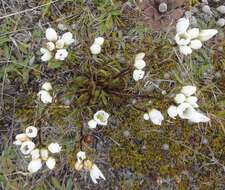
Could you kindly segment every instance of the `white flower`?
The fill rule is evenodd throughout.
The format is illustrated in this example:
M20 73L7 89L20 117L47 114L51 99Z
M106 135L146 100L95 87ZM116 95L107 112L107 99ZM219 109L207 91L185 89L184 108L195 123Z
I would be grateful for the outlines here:
M175 98L174 96L174 101L178 104L179 104L183 103L186 99L185 95L182 93L178 93L180 94L176 94Z
M203 42L208 40L218 33L219 32L215 29L207 29L205 30L201 30L199 34L199 40Z
M25 133L21 133L21 134L16 135L15 139L19 141L24 142L30 139L28 137Z
M47 29L45 34L48 41L56 41L58 37L56 32L53 28L49 28Z
M194 94L196 92L197 88L196 87L191 85L187 85L187 86L182 87L181 92L182 93L186 96L190 96Z
M95 55L102 53L101 52L101 46L99 44L95 43L90 47L90 50L93 55Z
M44 63L45 62L49 61L52 57L51 53L48 49L42 48L40 50L43 55L42 55L41 59Z
M42 160L47 160L48 158L48 150L45 148L41 148L40 153Z
M183 33L177 33L175 37L175 40L178 45L183 46L188 45L190 43L191 39L191 35L186 32L181 32Z
M92 129L96 128L97 124L97 122L93 119L89 121L88 124L89 128Z
M53 157L49 157L46 162L47 167L51 170L54 169L56 162L56 161Z
M32 160L38 159L40 156L40 151L37 147L36 149L32 150L30 154L31 154Z
M94 115L94 119L97 123L99 125L103 125L103 126L107 125L109 116L109 114L103 110L99 110L101 111L97 111Z
M26 141L22 143L20 150L24 155L30 154L33 149L35 148L35 144L31 141Z
M63 61L64 59L65 61L65 59L68 55L68 53L66 49L61 49L57 50L57 51L55 55L55 59Z
M173 105L171 105L167 110L168 115L172 118L175 119L175 117L176 117L178 113L177 112L177 107Z
M61 146L57 143L51 143L50 145L49 143L48 150L52 153L59 153L61 150Z
M217 22L217 25L221 27L225 26L225 19L224 18L220 18Z
M38 171L40 168L41 170L42 164L41 159L34 159L36 160L32 160L28 165L28 170L30 173L34 173Z
M190 47L193 49L200 49L202 46L202 42L200 40L196 39L194 40L192 40L190 44Z
M203 114L196 111L190 118L189 121L193 122L193 123L208 122L210 121L210 118L209 118Z
M83 151L79 151L76 156L77 157L77 161L80 163L84 160L86 159L86 153Z
M101 179L105 180L105 177L104 176L98 167L94 164L93 165L90 171L90 176L93 182L96 184L98 183L97 180L103 178Z
M148 113L149 115L150 120L154 123L153 124L157 125L161 125L162 122L164 118L160 111L155 109L153 109Z
M143 79L144 75L145 75L145 71L141 70L137 70L136 68L133 72L133 79L136 81Z
M141 59L137 59L136 61L135 59L134 67L139 70L143 69L146 65L145 61Z
M49 51L53 51L55 48L55 44L52 42L48 42L47 41L46 46Z
M198 98L194 96L191 96L187 97L185 101L191 105L192 107L197 108L198 106L197 102Z
M53 99L51 95L49 94L50 93L44 90L40 90L37 95L44 104L52 103L52 99Z
M67 32L63 34L61 39L65 42L63 43L68 46L75 42L75 39L73 39L73 34L71 32Z
M216 10L222 14L225 14L225 6L223 5L222 5L218 7L217 8Z
M193 29L189 29L187 32L191 37L191 39L194 39L198 37L199 35L199 28L191 28Z
M64 47L64 43L66 43L61 39L60 39L56 41L56 48L58 49L62 49Z
M45 82L41 87L42 90L48 91L52 90L52 86L50 82Z
M35 138L36 137L38 132L37 128L33 126L28 126L30 127L27 127L25 131L26 131L26 135L31 138Z
M191 47L187 46L179 46L179 49L180 53L185 54L183 55L188 55L192 53L192 51Z
M97 37L96 39L95 37L94 44L99 44L97 45L102 46L104 42L104 38L102 37Z
M180 18L177 23L176 26L176 31L177 33L181 33L186 32L186 31L188 28L190 23L188 19L184 18Z
M149 120L150 118L148 113L145 113L143 116L144 121L145 120Z
M141 60L144 59L145 55L146 54L142 52L137 54L136 53L135 59L135 63L137 60Z

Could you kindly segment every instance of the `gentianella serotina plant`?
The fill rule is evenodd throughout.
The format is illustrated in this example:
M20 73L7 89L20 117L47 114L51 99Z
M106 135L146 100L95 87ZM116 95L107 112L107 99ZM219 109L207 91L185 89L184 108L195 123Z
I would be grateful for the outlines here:
M178 115L181 119L185 119L193 123L208 122L211 120L199 110L198 109L199 105L197 103L198 98L193 94L195 94L197 89L196 87L191 85L187 85L187 86L182 87L181 91L177 94L175 95L174 100L174 102L178 105L171 105L167 110L168 115L172 118L175 119Z
M109 114L103 110L100 110L98 111L94 114L93 119L88 122L88 125L90 129L94 129L98 126L96 125L106 126L108 123Z
M68 56L68 52L66 48L70 45L75 42L75 38L74 40L73 35L71 32L67 32L62 35L63 36L58 36L57 32L52 28L48 28L45 33L45 37L49 41L45 43L44 47L41 48L40 51L42 54L41 60L44 62L46 62L52 59L53 58L57 60L63 61Z
M52 87L51 83L47 82L45 82L41 87L41 89L38 93L37 95L39 100L40 100L45 104L47 104L52 103L53 99L50 93L51 89L52 91Z
M78 172L79 171L83 169L87 171L89 171L91 179L92 179L93 183L97 184L98 182L97 180L101 179L106 180L106 179L101 171L97 166L95 163L94 163L89 159L87 159L86 154L84 151L79 151L76 156L77 158L77 160L75 164L75 168Z
M15 139L16 140L12 143L17 146L20 146L20 150L22 154L26 156L26 158L31 158L31 160L28 165L27 170L28 168L29 173L34 173L41 169L43 165L43 162L45 162L47 167L51 170L55 168L56 161L53 154L59 153L61 150L61 148L58 143L52 143L47 146L49 147L40 146L39 147L31 140L35 138L36 138L38 133L38 129L34 126L30 126L25 129L25 133L23 133L16 135Z
M145 68L146 64L144 60L145 55L146 54L142 52L137 54L136 53L134 64L134 68L135 68L133 72L133 78L135 81L139 81L139 80L143 79L144 75L145 75L145 71L143 69Z
M219 32L215 29L206 29L202 30L198 28L194 28L188 29L190 24L189 20L185 18L180 18L182 19L179 19L176 25L176 35L174 39L179 47L179 49L180 53L184 55L188 55L192 53L193 49L194 50L200 49L203 45L203 41L204 42L210 39L218 33Z
M102 37L96 37L93 44L90 46L90 50L93 55L96 55L101 53L101 50L104 42L104 38Z

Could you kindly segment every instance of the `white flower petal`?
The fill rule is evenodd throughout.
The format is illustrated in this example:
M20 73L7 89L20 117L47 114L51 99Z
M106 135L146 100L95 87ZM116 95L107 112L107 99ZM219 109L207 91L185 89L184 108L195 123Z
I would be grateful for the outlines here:
M144 59L145 55L146 54L142 52L137 54L136 53L135 60L135 61Z
M55 168L56 162L56 160L54 159L55 158L49 157L46 162L47 167L51 170Z
M146 65L145 61L141 59L137 59L139 60L135 60L134 67L139 70L142 70Z
M88 124L89 128L91 129L95 129L97 125L97 122L93 119L89 121Z
M133 71L133 79L136 81L143 79L144 75L145 75L145 71L136 69Z
M202 46L202 42L201 41L196 39L197 40L192 40L190 46L192 49L200 49Z
M90 176L93 182L96 184L98 183L97 180L103 178L101 179L105 180L105 178L103 174L98 167L94 164L93 165L90 171Z
M38 171L40 168L41 170L42 164L41 159L34 159L36 160L32 160L28 165L28 170L30 173L34 173Z
M174 96L174 101L178 104L179 104L183 103L186 99L185 95L182 93L178 93L180 94L176 94L175 98Z
M65 59L68 55L68 53L66 49L61 49L57 50L57 51L55 55L55 59L57 60L61 60L61 61L65 60Z
M182 93L186 96L189 96L193 95L196 91L197 90L196 86L188 85L183 87L182 86L181 93Z
M56 48L59 49L63 49L64 45L65 42L61 39L60 39L56 41Z
M175 39L176 43L180 46L184 46L189 44L191 40L191 36L186 32L182 32L184 33L177 33L175 37Z
M40 100L45 104L52 103L52 99L53 99L51 95L49 94L50 93L44 90L40 90L37 95Z
M47 29L45 34L48 41L56 41L58 37L56 32L53 28L49 28Z
M26 155L30 154L33 149L35 148L35 144L31 141L26 141L24 142L23 142L20 148L20 151L25 155Z
M61 146L57 143L51 143L50 145L49 143L48 150L52 153L59 153L61 150Z
M97 45L102 46L104 42L104 38L102 37L97 37L96 39L95 37L94 43L99 44Z
M96 121L98 125L101 125L106 126L108 122L109 114L103 110L99 110L101 111L97 111L94 115L94 117L93 117L95 121Z
M91 54L92 53L94 55L100 54L101 52L101 46L95 43L90 47Z
M45 82L41 87L42 90L48 91L52 90L52 86L50 82Z
M199 34L199 40L203 42L208 40L218 33L219 32L215 29L207 29L205 30L201 30Z
M73 39L73 34L71 32L67 32L63 34L61 39L64 41L65 45L68 45L66 46L70 45L76 41Z
M36 149L32 150L30 154L31 154L32 160L35 160L39 158L40 156L40 151L37 147Z
M24 142L29 140L29 138L25 133L21 133L21 134L16 135L15 139L19 141Z
M186 55L186 56L192 53L192 51L191 47L187 46L179 46L179 50L181 54Z
M178 113L177 112L177 107L173 105L171 105L167 110L168 115L172 118L175 119L175 117L176 117Z
M191 106L195 108L197 106L198 108L197 102L198 98L194 96L190 96L188 97L187 97L185 101L191 105Z
M161 124L164 119L163 115L162 114L159 110L153 109L149 112L150 121L151 120L153 124L157 125L161 125Z
M184 18L180 18L177 23L176 26L176 32L178 33L182 32L186 32L186 31L188 28L190 23L188 19Z
M193 29L189 29L187 32L191 37L191 39L194 39L198 37L199 35L199 31L200 33L199 28L192 28Z
M196 112L196 110L188 103L184 103L180 104L177 108L177 112L180 118L185 119L189 119L187 120L191 119Z
M31 138L35 138L36 137L38 132L37 128L33 126L30 126L26 128L26 135Z

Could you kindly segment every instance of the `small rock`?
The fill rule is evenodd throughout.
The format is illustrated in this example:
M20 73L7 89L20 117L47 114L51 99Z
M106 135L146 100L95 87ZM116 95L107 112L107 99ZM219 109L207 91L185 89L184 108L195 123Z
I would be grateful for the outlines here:
M224 18L220 18L217 22L217 25L221 27L225 26L225 19Z
M123 136L126 138L128 138L130 136L130 132L127 130L123 132Z
M67 29L66 25L65 25L61 23L59 23L57 27L58 27L59 30L63 31L67 30Z
M222 14L225 14L225 6L224 5L220 5L222 6L219 6L216 10Z
M204 5L202 8L202 11L207 14L210 15L212 14L212 12L209 6L208 5Z
M170 79L170 74L169 73L165 73L164 75L164 79L168 79L166 80Z
M202 144L208 144L208 140L205 138L202 139Z
M166 151L170 150L169 149L169 145L167 144L163 144L162 149Z

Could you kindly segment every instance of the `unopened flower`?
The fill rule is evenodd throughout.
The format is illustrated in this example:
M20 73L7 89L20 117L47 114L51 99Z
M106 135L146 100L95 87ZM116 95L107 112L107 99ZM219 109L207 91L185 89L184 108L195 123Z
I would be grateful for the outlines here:
M58 37L57 33L56 32L53 28L48 28L46 31L45 36L46 34L46 39L49 41L56 41Z
M101 111L97 111L94 115L94 117L93 117L95 121L96 121L98 125L103 125L103 126L107 125L109 116L109 114L103 110L99 110Z
M30 173L34 173L38 171L40 168L41 170L42 164L41 159L34 159L36 160L32 160L28 165L28 170Z
M63 61L64 59L65 61L65 59L68 55L68 53L66 49L61 49L57 50L57 51L55 55L55 59Z
M101 46L99 44L95 43L92 45L91 44L90 50L93 55L96 55L101 53Z
M55 48L55 44L52 42L48 42L47 41L46 46L49 51L53 51Z
M146 64L144 60L140 59L139 59L135 61L134 66L136 69L141 70L146 66Z
M98 46L102 46L104 42L104 38L102 37L97 37L96 39L95 37L94 43L100 45Z
M26 135L31 138L35 138L36 137L38 132L37 128L33 126L30 126L26 128Z
M50 145L49 143L48 150L52 153L59 153L61 150L61 146L57 143L51 143Z
M75 42L75 39L73 39L73 34L71 32L67 32L63 34L61 39L65 42L63 43L68 46Z
M149 119L151 120L153 124L157 125L161 125L161 124L164 119L164 118L162 114L159 110L155 109L153 109L147 114L149 115Z
M49 82L45 82L41 87L42 91L43 90L49 91L53 89L51 83Z
M145 71L136 69L133 71L133 78L135 81L139 81L139 80L143 79L144 75L145 75Z
M178 104L183 103L186 99L185 95L182 93L178 93L180 94L176 94L175 98L174 96L174 101Z
M50 93L44 90L40 90L37 95L41 101L45 104L52 103L52 99L53 99L51 95L49 94Z
M51 170L54 169L56 162L56 161L53 157L49 157L46 162L47 167Z
M178 113L177 112L177 107L173 105L171 105L167 110L168 115L172 118L175 119L175 117L176 117Z
M48 158L48 150L45 148L41 148L40 153L42 160L46 161Z
M45 62L49 61L52 57L51 53L48 49L42 48L40 50L43 55L42 55L41 59L44 63Z
M97 180L101 179L106 180L103 174L99 168L94 164L93 164L92 168L90 170L90 176L93 182L96 184L98 183Z
M96 128L97 126L97 122L93 119L89 121L88 124L89 128L92 129Z
M24 142L23 142L20 148L21 152L25 155L26 155L30 154L33 149L35 148L35 144L31 141L26 141Z
M182 87L181 92L182 93L186 96L190 96L194 94L196 92L197 88L196 87L191 85L187 85L187 86Z
M212 37L218 33L219 32L215 29L205 29L207 30L202 30L200 31L198 39L203 42L208 40L212 38Z

